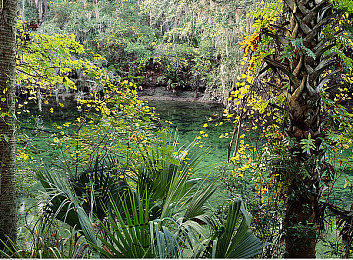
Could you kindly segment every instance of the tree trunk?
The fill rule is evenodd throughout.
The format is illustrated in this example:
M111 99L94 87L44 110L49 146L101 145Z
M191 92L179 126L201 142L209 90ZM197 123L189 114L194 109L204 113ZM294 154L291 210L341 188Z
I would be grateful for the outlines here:
M94 0L94 6L95 12L96 20L99 20L99 13L98 0Z
M46 17L47 8L48 2L47 4L47 0L43 0L43 8L42 21L44 21Z
M286 249L285 258L315 258L316 250L318 221L319 215L319 203L318 190L315 190L319 182L313 173L315 164L293 157L294 162L291 163L290 167L297 169L296 176L291 176L292 183L289 187L288 196L286 203L286 209L285 218L283 224L285 232L285 243ZM303 166L312 173L310 178L305 178L299 173L303 168ZM306 168L303 164L307 164Z
M38 0L38 7L37 7L38 9L39 19L41 23L43 20L43 0Z
M20 15L22 20L25 21L25 0L22 0L22 7L20 11Z
M290 124L287 133L290 137L295 138L298 142L289 150L292 156L294 168L299 169L299 172L294 171L292 176L288 177L291 183L289 190L288 198L286 202L286 214L284 222L286 231L286 257L293 258L315 258L317 238L318 221L321 213L319 211L319 178L317 173L315 173L315 159L321 160L322 152L319 147L321 143L319 138L323 136L323 121L321 117L321 100L318 87L320 84L321 78L317 69L323 61L322 53L318 53L319 46L323 43L320 34L325 23L319 24L325 19L332 15L332 10L328 2L317 3L317 1L312 0L308 1L296 0L293 5L291 0L285 0L288 10L291 15L290 24L291 37L295 39L303 39L302 46L293 46L295 55L290 63L288 68L293 77L291 84L290 94L288 100L289 108ZM315 147L310 154L304 153L300 143L304 139L314 139ZM309 49L312 53L316 53L315 58L309 55Z
M15 183L15 137L14 114L15 106L14 97L15 71L15 62L16 12L16 0L3 0L0 3L0 98L0 175L0 238L11 247L8 238L15 243L16 239L16 206ZM4 248L1 244L0 248Z
M331 5L327 0L320 1L314 0L284 0L283 24L288 24L287 28L280 28L275 35L271 31L264 32L272 37L275 41L276 54L267 56L263 59L279 79L288 78L290 87L285 94L288 106L286 109L289 117L289 125L286 130L287 135L297 141L287 149L289 157L285 169L282 173L282 179L286 180L288 187L286 203L286 212L283 227L285 232L286 258L315 258L315 249L317 241L318 222L321 213L319 206L319 190L320 184L315 162L320 162L322 158L322 151L320 150L321 138L325 136L323 129L325 123L321 115L321 99L319 93L324 79L319 75L333 67L331 62L322 49L326 40L321 36L322 28L332 22L331 18L335 15ZM303 151L301 143L305 139L311 139L316 148L310 150L310 154ZM290 59L283 59L283 45L290 47L293 54ZM279 84L273 80L272 85Z
M46 9L47 9L47 0L38 0L38 10L40 23L44 22Z
M37 97L38 109L41 113L42 111L42 99L41 90L39 86L37 89Z

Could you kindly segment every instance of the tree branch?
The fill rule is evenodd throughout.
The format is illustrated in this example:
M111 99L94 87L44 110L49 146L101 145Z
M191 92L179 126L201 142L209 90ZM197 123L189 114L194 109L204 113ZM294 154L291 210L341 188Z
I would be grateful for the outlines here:
M297 77L296 77L291 73L289 72L285 66L278 62L274 60L273 60L268 56L267 55L264 59L265 62L272 67L276 69L278 69L282 72L289 77L290 81L297 87L301 84L300 83Z

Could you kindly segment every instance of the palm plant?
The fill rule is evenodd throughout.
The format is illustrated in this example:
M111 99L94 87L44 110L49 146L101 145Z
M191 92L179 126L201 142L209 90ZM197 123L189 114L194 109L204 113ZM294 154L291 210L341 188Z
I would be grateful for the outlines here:
M148 212L150 206L146 195L142 198L135 194L129 197L131 201L127 204L137 205L130 210L125 205L123 213L115 206L108 212L105 222L100 222L100 231L98 235L99 244L91 244L94 249L101 253L104 257L120 258L179 258L187 256L213 258L248 258L261 253L263 245L261 241L255 237L249 228L251 218L249 214L245 209L244 205L241 200L230 201L225 222L214 216L202 214L200 210L204 196L200 199L199 193L195 193L195 195L188 205L190 206L184 213L182 218L177 214L162 218L150 220ZM205 221L202 225L196 218L186 220L187 211L192 215L196 215L209 222L207 226ZM205 188L204 192L209 188Z
M48 219L44 214L34 223L21 229L20 230L17 242L11 241L11 245L7 245L3 242L5 249L0 251L0 257L3 258L80 258L86 256L88 252L88 245L85 241L84 236L80 235L78 231L72 228L65 228L53 219Z
M39 170L36 172L37 176L44 188L49 198L49 200L45 208L45 217L60 220L74 228L80 229L85 232L85 236L88 241L95 242L96 238L93 231L92 218L90 219L83 207L83 198L78 197L75 193L75 191L71 183L69 183L67 176L56 172L51 172L46 169L44 170Z
M98 235L101 244L91 244L93 248L99 252L105 257L139 258L168 257L178 258L182 255L180 246L183 242L178 235L163 224L167 219L162 220L158 219L150 220L149 211L149 200L146 195L142 197L137 193L132 193L128 195L128 200L123 203L123 213L113 201L111 210L107 212L107 217L105 222L100 222L100 231ZM132 204L131 210L127 207Z
M241 200L232 200L229 204L225 222L219 218L219 223L210 239L208 249L204 252L206 257L219 258L248 258L253 256L262 252L262 242L257 238L254 235L249 228L251 221L251 216L244 206Z
M260 252L263 244L249 232L250 219L241 202L232 202L229 208L226 223L221 231L218 227L223 225L221 220L214 215L210 209L206 207L206 203L215 191L215 181L211 183L206 183L206 179L192 179L191 177L204 154L193 144L178 150L174 147L169 145L169 141L164 134L159 143L136 150L134 158L129 165L122 167L117 167L118 163L112 159L107 160L97 159L95 165L92 170L86 170L77 177L73 178L69 182L67 176L56 172L44 171L38 172L38 177L51 198L47 208L52 217L56 218L82 231L90 247L104 257L142 258L165 257L172 258L189 256L220 257L250 257ZM209 255L210 247L213 251Z

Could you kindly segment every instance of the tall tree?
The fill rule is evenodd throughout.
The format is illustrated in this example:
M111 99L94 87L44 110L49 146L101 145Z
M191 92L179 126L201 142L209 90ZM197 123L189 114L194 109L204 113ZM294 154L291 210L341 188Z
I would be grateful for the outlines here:
M38 7L39 19L42 23L43 22L45 18L45 15L47 7L47 0L38 0L37 5Z
M96 19L99 20L99 13L98 0L94 0L94 7ZM84 3L85 5L85 2Z
M266 104L271 103L272 113L282 114L282 126L277 128L277 132L283 130L281 137L277 137L277 141L281 138L282 146L281 158L273 168L277 177L285 187L285 215L283 223L283 228L285 233L286 257L293 258L315 258L318 228L323 212L320 202L322 191L323 177L328 174L324 157L325 149L323 143L328 139L329 127L333 113L339 113L340 120L335 121L341 123L347 115L339 101L330 100L325 102L326 96L325 89L328 82L333 88L336 83L341 81L340 74L351 70L352 62L346 55L347 51L345 45L349 40L343 30L347 17L328 0L284 0L283 3L269 4L267 11L263 9L257 12L259 19L255 22L256 32L244 41L246 48L246 54L251 54L249 70L259 67L259 78L266 72L261 81L266 85L261 87L267 92L263 96L270 97Z
M16 207L15 184L15 136L14 113L15 106L14 95L15 74L16 36L16 0L2 0L0 3L0 98L0 186L0 239L10 245L8 239L16 241Z

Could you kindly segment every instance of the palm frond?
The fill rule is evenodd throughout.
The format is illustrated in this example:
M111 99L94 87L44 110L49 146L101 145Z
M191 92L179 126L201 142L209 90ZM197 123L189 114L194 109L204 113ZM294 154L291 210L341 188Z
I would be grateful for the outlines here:
M111 209L106 211L106 222L100 221L99 225L102 231L98 237L100 241L101 245L97 244L91 244L93 248L94 248L106 257L119 258L150 258L152 255L150 244L149 215L149 205L146 196L140 199L140 195L136 192L131 192L118 204L122 204L122 210L116 202L111 199Z
M64 176L54 171L50 173L47 169L43 169L36 172L38 178L49 195L50 201L47 208L52 208L53 204L57 210L51 213L54 217L59 219L75 228L77 226L84 231L87 240L95 244L96 240L93 226L87 214L81 205L82 201L77 197L72 186ZM73 206L65 206L66 204Z
M209 246L212 250L208 252L209 256L217 258L250 258L256 255L261 253L264 245L259 239L255 237L251 230L249 229L250 219L251 221L250 215L246 210L241 200L232 200L230 203L227 214L226 223L222 225L217 231L214 236L210 241Z

